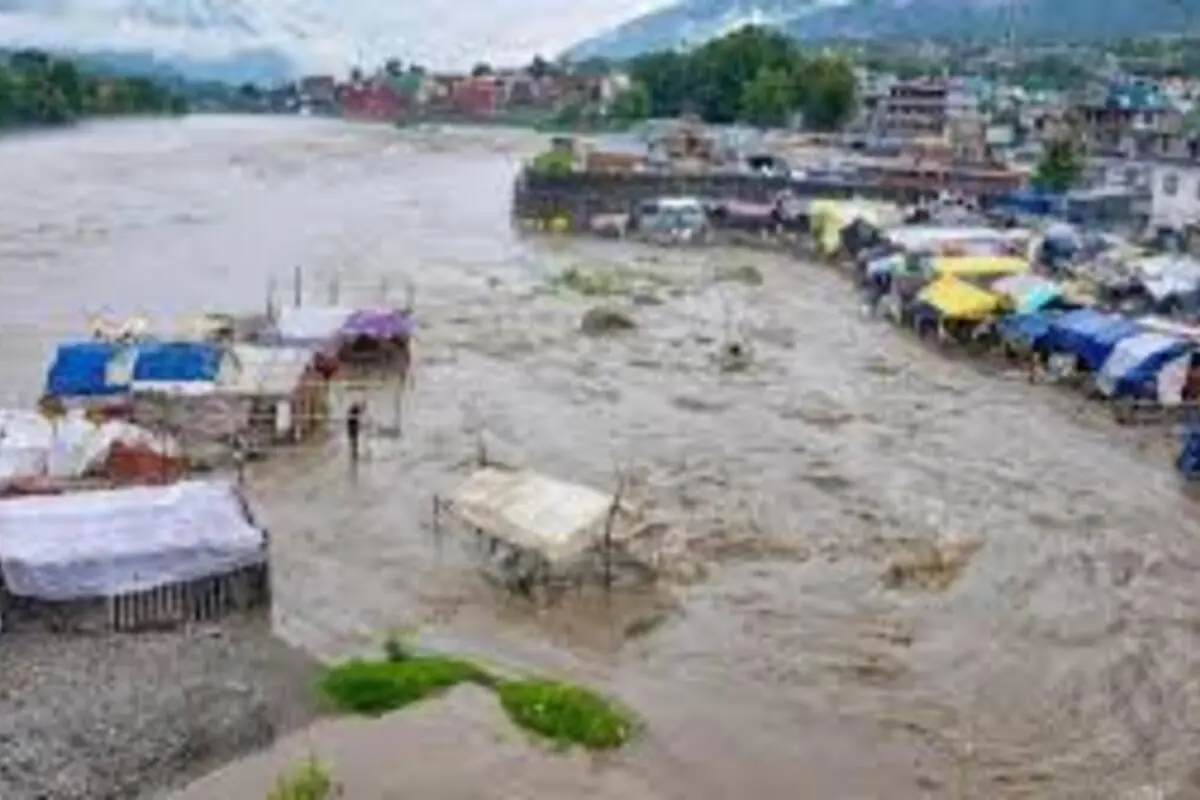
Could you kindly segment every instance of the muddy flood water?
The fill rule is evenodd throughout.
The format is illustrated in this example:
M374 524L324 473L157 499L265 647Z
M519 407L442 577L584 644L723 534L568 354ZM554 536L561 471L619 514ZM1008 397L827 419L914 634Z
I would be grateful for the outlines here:
M285 297L294 267L303 267L307 294L322 299L338 275L342 302L413 283L422 331L402 439L375 438L355 475L337 441L254 469L249 479L272 533L279 631L323 657L360 651L393 630L417 630L425 642L595 683L635 707L648 721L647 740L619 759L665 798L1089 798L1200 797L1200 518L1160 451L1063 392L947 358L861 314L848 284L831 270L777 256L736 252L667 252L611 244L524 240L510 229L508 192L520 159L538 145L532 135L489 131L404 132L307 120L196 118L181 121L122 123L0 142L0 364L11 404L34 401L53 342L81 331L87 312L170 314L199 309L261 309L272 276ZM431 535L431 499L465 476L481 440L494 456L605 490L628 473L657 523L671 567L666 587L654 597L581 598L541 614L486 587L454 548ZM579 332L580 315L598 300L552 286L552 276L569 267L614 270L640 288L607 301L631 306L637 329L600 339ZM715 354L731 338L749 345L750 369L722 373ZM751 263L764 281L721 280ZM392 407L376 396L369 409L386 421ZM950 568L920 570L932 552Z

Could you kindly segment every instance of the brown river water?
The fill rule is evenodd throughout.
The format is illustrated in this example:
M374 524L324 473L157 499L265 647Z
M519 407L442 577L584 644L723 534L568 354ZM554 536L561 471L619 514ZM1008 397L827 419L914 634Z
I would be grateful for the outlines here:
M668 252L611 243L523 240L509 228L509 190L520 159L538 145L531 134L485 130L399 131L313 120L201 117L178 121L117 123L0 142L0 310L5 320L0 355L9 404L34 401L53 342L79 332L88 312L171 314L202 309L261 309L270 278L286 288L297 265L315 297L337 276L343 301L412 283L423 330L403 438L369 440L367 459L353 475L337 442L254 469L250 481L273 535L279 631L323 657L358 652L392 630L418 630L425 642L596 683L638 709L649 723L646 740L621 760L665 796L695 798L1039 798L1200 797L1200 605L1200 521L1152 434L1119 430L1074 395L941 355L863 316L846 280L828 269L778 256L737 252ZM569 480L611 489L618 470L634 476L680 568L659 597L580 598L540 614L485 587L461 557L431 536L431 499L464 475L481 436L495 453ZM635 307L638 329L618 337L586 338L577 329L590 300L546 288L548 276L571 265L610 265L651 283L660 302ZM937 544L970 555L957 578L935 586L888 582L889 565ZM713 355L732 336L752 347L753 366L734 375L720 372ZM716 280L722 270L753 262L765 277L762 286ZM373 414L391 414L384 399L372 399Z

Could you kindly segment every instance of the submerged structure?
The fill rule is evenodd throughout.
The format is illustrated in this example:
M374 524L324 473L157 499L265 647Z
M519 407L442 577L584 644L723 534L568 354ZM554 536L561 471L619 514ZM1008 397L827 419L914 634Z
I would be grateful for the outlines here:
M452 517L483 565L485 575L514 590L529 594L599 581L607 587L629 580L643 582L653 578L653 568L627 548L636 532L637 514L621 500L619 492L611 496L586 486L566 482L529 470L490 466L477 470L447 498L435 498L435 511L439 519L443 511Z

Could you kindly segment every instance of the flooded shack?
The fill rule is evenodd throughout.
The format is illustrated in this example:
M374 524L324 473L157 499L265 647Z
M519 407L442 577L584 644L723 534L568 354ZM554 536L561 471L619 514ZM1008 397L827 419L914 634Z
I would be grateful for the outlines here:
M323 358L337 366L384 367L406 374L411 360L411 338L415 330L415 322L410 313L397 309L355 309L339 307L313 307L297 306L280 309L276 318L273 342L281 344L310 347L317 350Z
M46 626L61 632L117 630L129 631L218 619L229 612L264 605L269 599L267 537L255 524L243 497L230 485L215 482L187 481L163 487L138 487L20 498L0 502L0 629L9 630L23 626Z
M435 498L435 512L440 524L441 512L446 512L471 537L470 547L482 563L485 575L510 589L526 594L548 590L552 598L557 590L598 580L611 587L618 581L646 582L653 579L652 567L627 549L636 529L636 513L621 500L620 493L609 495L588 487L562 481L529 470L487 466L475 472L447 498Z

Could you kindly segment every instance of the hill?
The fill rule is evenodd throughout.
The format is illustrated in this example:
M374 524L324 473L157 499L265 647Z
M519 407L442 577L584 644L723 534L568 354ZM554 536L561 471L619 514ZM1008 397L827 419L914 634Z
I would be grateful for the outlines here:
M1092 41L1176 33L1200 25L1200 2L1189 0L1046 0L767 0L751 4L738 0L685 0L625 23L575 45L567 53L573 60L592 57L625 58L644 52L700 42L747 23L772 25L804 41L946 39L960 41L998 41L1010 33L1024 40Z

